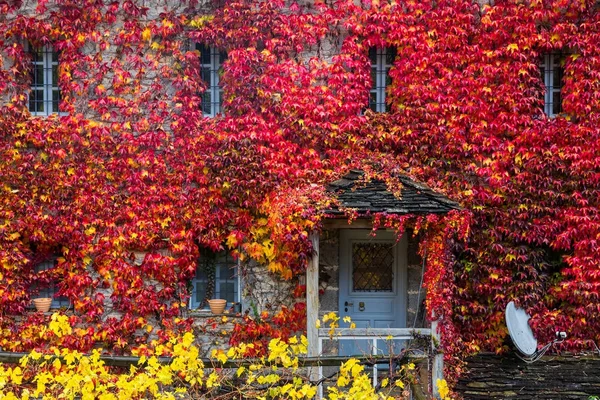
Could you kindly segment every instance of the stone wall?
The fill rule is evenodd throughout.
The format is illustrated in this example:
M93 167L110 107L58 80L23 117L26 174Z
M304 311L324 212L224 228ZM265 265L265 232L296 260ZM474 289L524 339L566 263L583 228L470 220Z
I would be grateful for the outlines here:
M465 400L504 399L587 399L591 396L600 396L600 356L546 356L534 363L528 364L511 354L500 356L493 354L481 354L467 360L466 368L467 372L459 381L455 389Z
M210 357L212 350L217 349L227 350L229 347L229 341L235 324L241 322L242 314L235 314L227 312L226 314L214 315L206 311L194 311L189 315L194 321L193 327L196 338L196 344L200 347L200 357Z
M240 276L242 288L241 296L242 310L248 310L252 315L259 314L263 311L272 311L277 309L284 305L288 307L292 306L296 300L292 294L294 288L295 282L283 280L279 275L269 272L266 266L261 265L251 262L241 267Z

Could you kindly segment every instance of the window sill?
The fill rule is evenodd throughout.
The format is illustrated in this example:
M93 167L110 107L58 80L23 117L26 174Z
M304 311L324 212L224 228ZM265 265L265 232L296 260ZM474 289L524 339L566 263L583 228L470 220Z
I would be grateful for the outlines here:
M225 316L229 318L243 318L243 314L241 313L234 313L228 310L226 310L222 313L218 314L214 314L209 310L211 309L196 309L192 310L189 310L188 313L189 317L221 317Z

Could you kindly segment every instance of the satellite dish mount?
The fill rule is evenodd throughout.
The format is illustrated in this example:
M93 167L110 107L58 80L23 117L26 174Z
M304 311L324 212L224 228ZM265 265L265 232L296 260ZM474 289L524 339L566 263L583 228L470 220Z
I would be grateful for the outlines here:
M563 342L566 337L566 332L556 332L556 339L542 347L538 351L538 343L528 323L530 316L522 309L516 307L513 301L507 304L505 315L506 323L509 334L515 346L518 351L517 356L524 361L528 363L532 363L540 359L552 345Z

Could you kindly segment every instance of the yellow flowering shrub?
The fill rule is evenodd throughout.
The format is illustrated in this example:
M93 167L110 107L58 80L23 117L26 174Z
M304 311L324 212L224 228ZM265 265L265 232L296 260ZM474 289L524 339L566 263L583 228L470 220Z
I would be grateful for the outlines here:
M254 345L243 343L225 350L213 350L211 357L211 365L205 365L200 359L200 350L195 344L195 336L188 332L165 342L142 346L132 353L140 357L137 364L126 367L108 367L101 357L103 349L95 349L89 355L64 348L52 348L50 353L44 354L34 351L22 358L17 365L0 364L0 400L19 399L72 399L93 400L147 399L210 398L228 393L236 397L248 397L260 399L311 399L316 397L319 389L318 383L310 381L299 360L299 356L306 353L308 344L305 336L290 338L287 342L280 339L274 339L269 342L267 355L257 359L243 360L243 355ZM391 396L407 396L403 383L409 378L406 372L414 369L414 364L405 364L395 376L384 379L377 391L372 385L372 380L365 368L357 359L351 358L341 365L339 373L323 391L324 396L332 400L343 399L387 399ZM72 328L67 317L54 314L47 329L56 336L69 334ZM328 316L323 320L337 326L337 317ZM169 363L164 361L160 356L169 356Z

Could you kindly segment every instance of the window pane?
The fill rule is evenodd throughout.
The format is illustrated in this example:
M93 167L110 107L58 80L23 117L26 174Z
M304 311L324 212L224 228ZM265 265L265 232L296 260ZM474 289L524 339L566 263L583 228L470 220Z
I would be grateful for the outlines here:
M206 296L206 281L196 281L196 291L195 302L199 305L197 306L202 306Z
M376 112L377 110L377 94L376 92L372 92L370 93L369 108L372 110Z
M52 69L52 86L57 87L58 85L58 68L57 66L53 66Z
M206 67L202 67L201 72L201 77L202 81L206 84L207 88L207 90L210 90L211 82L211 72L210 68Z
M31 112L44 112L44 102L43 104L44 91L42 90L32 90L29 94L29 108Z
M56 296L60 288L58 282L54 279L49 282L39 286L35 285L32 288L35 297L47 297L52 298L51 308L70 307L70 302L68 298L64 296ZM36 273L41 274L45 274L47 279L51 270L55 268L57 260L56 256L49 259L35 266Z
M386 88L391 85L392 82L391 77L389 74L390 68L386 68L385 77L385 84Z
M558 67L555 67L553 70L553 76L552 85L557 88L561 87L562 79L562 68Z
M377 64L377 49L375 48L370 48L369 51L369 57L371 61L372 64Z
M393 274L394 252L392 243L352 243L352 267L353 291L364 292L389 292L393 291Z
M552 93L552 114L555 115L561 113L562 104L561 103L561 93L556 91Z
M207 306L204 301L208 297L225 299L230 303L238 301L238 290L237 263L229 253L224 251L216 253L206 250L201 253L196 270L196 275L192 285L193 291L190 302L191 307L196 307L203 308Z
M211 100L211 96L210 89L207 89L207 91L203 93L202 98L202 110L204 114L208 114L208 115L212 114Z
M60 97L60 92L58 89L54 89L52 92L52 110L53 112L57 112L59 111Z
M211 57L210 48L204 45L200 44L197 45L197 50L201 51L200 52L200 56L201 64L206 65L210 65L211 63Z
M32 81L32 85L35 86L41 86L45 83L44 76L44 70L43 65L39 64L35 64L37 65L34 65Z
M389 65L393 65L394 62L397 54L397 51L395 47L390 47L386 49L385 50L386 60L386 64Z
M42 62L43 60L43 53L42 49L38 48L35 48L30 51L31 53L33 62Z
M230 303L236 302L235 301L235 287L233 282L231 281L227 281L225 282L221 282L220 285L220 298L225 299Z

